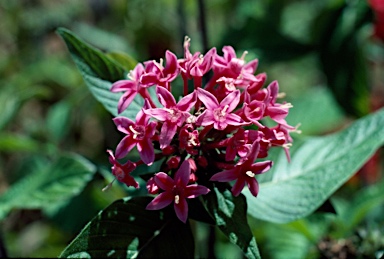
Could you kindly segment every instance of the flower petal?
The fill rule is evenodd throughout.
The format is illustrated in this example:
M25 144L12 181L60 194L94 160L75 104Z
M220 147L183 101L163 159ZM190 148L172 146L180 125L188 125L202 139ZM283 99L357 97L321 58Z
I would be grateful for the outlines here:
M236 126L244 125L245 123L240 116L239 116L235 114L231 113L232 114L227 114L226 117L225 123L226 121L226 123L231 125Z
M183 188L188 184L190 176L191 171L190 164L188 161L189 160L184 160L182 164L181 164L179 168L176 172L174 178L175 184L180 187L184 187Z
M197 117L196 122L199 125L203 126L207 126L213 124L215 122L213 114L213 112L209 110L205 110L202 114Z
M219 104L216 97L211 93L201 88L197 88L198 98L203 102L207 109L212 110L213 110L219 107Z
M267 172L272 166L273 162L271 161L265 161L261 162L255 163L251 165L251 171L255 174L261 174Z
M126 134L130 134L129 127L134 125L135 123L131 120L125 117L115 117L113 120L114 123L119 131Z
M157 86L156 88L156 92L159 100L162 105L167 108L171 108L177 105L175 99L171 93L165 88L161 86Z
M174 200L174 195L170 192L163 192L156 197L147 205L146 209L149 210L158 210L163 208L167 206L173 202Z
M194 105L195 105L197 97L196 92L194 91L181 99L176 106L177 106L178 109L182 111L186 111L189 112Z
M233 195L237 197L241 192L243 189L245 185L245 179L242 177L240 177L235 183L232 188L231 190Z
M259 189L259 185L256 179L254 178L249 178L248 176L247 180L247 184L249 189L252 194L252 195L256 197L258 193Z
M129 135L127 135L120 141L116 148L115 153L116 158L119 159L124 157L129 153L127 152L131 151L136 144L137 142L133 140L131 136Z
M124 111L131 103L137 94L137 92L135 91L127 90L120 98L118 104L118 113L120 113Z
M188 215L188 205L185 199L181 197L180 198L178 203L174 203L174 208L177 216L182 222L186 223L186 222Z
M112 84L112 86L110 90L112 92L118 92L130 90L131 91L136 92L137 90L136 82L135 82L131 80L118 80Z
M169 112L162 108L152 108L150 109L144 110L145 113L151 116L160 121L166 121L168 117Z
M158 172L160 173L155 174L154 179L155 183L162 189L168 191L168 190L172 190L175 185L175 181L169 176L163 172Z
M154 152L154 148L152 142L150 138L146 138L138 143L137 146L137 147L140 157L144 163L148 165L149 167L154 161L155 156Z
M193 184L194 185L190 185L185 188L185 192L184 194L186 198L193 198L198 197L198 196L207 194L211 190L206 187L201 185Z
M225 170L221 172L215 174L210 178L210 182L211 181L228 182L234 180L238 177L237 170L236 168L232 168L234 169Z
M237 90L233 92L232 92L223 99L220 104L221 107L226 107L224 106L228 105L227 111L225 112L229 113L233 111L237 106L240 100L240 92L241 91Z
M163 125L161 129L161 131L159 139L160 144L160 148L163 149L169 145L173 138L176 132L177 128L177 124L172 124L166 121Z

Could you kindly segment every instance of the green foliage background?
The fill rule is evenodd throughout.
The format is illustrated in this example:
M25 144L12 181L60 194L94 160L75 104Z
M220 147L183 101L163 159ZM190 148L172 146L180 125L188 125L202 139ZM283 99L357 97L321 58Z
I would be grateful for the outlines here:
M176 0L48 1L12 1L0 0L0 166L0 233L2 246L10 257L57 257L98 212L122 197L139 194L118 184L105 193L100 190L112 180L105 149L115 147L121 137L113 125L110 113L93 97L71 59L65 44L55 32L58 27L68 28L90 44L105 52L121 67L122 71L113 71L103 79L113 80L137 61L162 58L167 48L182 57L182 41L186 34L192 39L191 49L203 51L213 46L220 47L230 44L241 54L245 49L249 52L247 59L260 58L258 72L267 72L269 81L278 80L282 91L287 93L287 100L294 104L287 121L294 125L301 123L302 134L295 137L293 156L298 152L317 155L319 165L334 150L350 143L354 151L351 160L369 156L382 145L381 139L375 143L375 137L384 135L376 125L362 126L360 136L371 130L378 129L371 137L368 150L352 137L343 141L333 135L327 139L332 145L325 154L316 154L318 142L314 139L303 152L296 148L309 136L321 136L349 126L351 122L372 112L383 105L384 53L383 43L371 37L373 15L365 1L318 0L288 0L240 1L222 0L204 1L205 24L200 15L198 0ZM268 211L274 211L267 196L260 195L261 202L249 209L254 216L248 219L262 256L266 258L287 258L288 254L299 258L318 257L321 245L331 245L340 240L356 248L361 255L375 256L384 250L384 196L382 192L383 158L379 151L360 173L344 185L331 188L338 191L315 213L272 223L268 221ZM206 224L193 222L197 257L209 256L238 258L242 256L240 249L230 243L222 233ZM281 153L271 154L281 161L271 174L267 174L259 180L263 183L286 177L290 170ZM291 194L265 185L265 191L283 197ZM301 169L317 170L303 160ZM61 176L55 185L48 184L56 175ZM329 173L325 165L316 173ZM349 170L358 170L363 165L358 163ZM216 243L209 242L211 236L216 236ZM266 216L260 216L264 205ZM329 214L333 209L338 214Z

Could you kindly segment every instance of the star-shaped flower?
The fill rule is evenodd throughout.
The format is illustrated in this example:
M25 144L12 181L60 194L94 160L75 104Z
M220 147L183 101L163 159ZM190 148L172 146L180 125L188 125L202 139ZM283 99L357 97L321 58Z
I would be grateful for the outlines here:
M187 185L190 179L191 170L189 160L185 160L181 165L179 169L177 170L173 179L164 172L159 172L154 176L154 180L157 186L164 191L155 198L147 205L146 209L151 210L158 210L163 208L174 202L174 208L177 216L181 221L185 223L187 219L188 213L188 205L186 199L189 198L194 198L201 195L206 194L210 191L207 187L195 184Z
M184 123L191 115L189 112L195 103L196 101L196 95L195 91L192 93L184 97L177 103L175 99L171 93L165 88L160 86L157 86L156 90L159 101L165 108L153 108L144 110L145 113L151 116L160 121L164 122L161 129L159 141L160 143L160 148L163 149L169 145L177 130L177 127L181 127Z
M251 150L249 154L245 159L240 161L234 168L222 171L212 176L210 180L212 181L227 182L234 180L236 181L231 190L234 196L238 196L244 187L246 182L251 193L256 197L258 193L259 187L258 183L255 177L255 175L264 173L269 170L272 166L272 161L266 161L255 163L254 162L257 157L259 151L260 145L256 140L252 146Z
M240 91L236 90L228 95L219 103L217 99L214 95L207 91L201 88L196 89L198 93L198 97L205 106L206 110L197 118L197 124L203 126L213 125L215 129L220 130L224 130L228 125L239 126L245 124L241 117L235 114L231 113L237 106L240 100Z

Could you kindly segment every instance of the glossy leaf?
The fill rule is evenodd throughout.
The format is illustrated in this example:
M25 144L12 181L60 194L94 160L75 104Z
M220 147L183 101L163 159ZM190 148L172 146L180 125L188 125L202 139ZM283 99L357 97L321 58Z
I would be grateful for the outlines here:
M64 40L71 54L72 58L80 71L86 84L96 99L104 105L104 106L112 115L117 116L117 106L121 93L113 93L110 91L113 82L121 79L125 79L126 72L120 63L116 62L99 50L90 46L74 35L73 33L66 29L61 28L56 31ZM136 97L127 110L120 114L134 120L136 115L143 105L143 99L139 96Z
M209 193L203 197L206 203L206 207L220 229L229 239L233 243L239 247L247 258L260 258L260 256L256 241L251 231L247 221L247 206L245 198L242 194L235 198L228 189L222 189L214 186Z
M148 197L135 197L116 201L98 214L67 247L60 256L62 258L105 258L109 257L118 258L193 258L194 254L194 242L191 230L189 224L185 224L176 218L174 212L171 207L158 211L145 210L146 205L152 200Z
M0 219L4 218L12 209L30 209L45 208L57 204L61 204L81 192L96 171L95 166L80 156L74 155L66 155L61 157L56 161L49 165L38 167L35 171L29 172L27 176L14 184L0 197Z
M287 162L284 152L280 152L271 171L265 174L264 178L260 178L260 191L257 198L253 197L248 190L243 191L248 201L249 214L256 218L279 223L287 222L307 216L317 209L323 203L365 163L384 142L384 109L372 114L357 121L342 131L328 136L308 138L301 144L295 142L291 155L292 159L291 164Z

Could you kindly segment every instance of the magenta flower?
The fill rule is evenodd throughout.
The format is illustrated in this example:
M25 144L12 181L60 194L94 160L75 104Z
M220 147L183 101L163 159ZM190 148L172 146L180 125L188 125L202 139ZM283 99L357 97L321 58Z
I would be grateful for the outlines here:
M169 145L177 130L177 127L181 127L184 123L191 115L189 112L195 103L196 101L196 93L194 92L184 97L177 103L175 99L171 93L165 88L160 86L157 86L156 90L158 98L160 102L165 108L153 108L144 110L145 113L155 118L160 121L164 122L162 126L159 138L160 148L163 149Z
M260 132L256 130L244 130L243 128L239 128L237 132L228 140L226 150L226 158L225 156L226 161L233 161L238 154L241 157L246 157L249 152L253 142L260 139L262 135L258 133Z
M224 182L228 182L233 180L237 180L236 181L231 190L234 196L238 196L244 187L246 182L251 193L256 197L259 190L259 186L257 181L255 175L264 173L269 170L272 166L272 161L266 161L254 163L258 155L260 145L256 140L252 146L251 150L249 154L245 159L240 161L234 168L222 171L212 176L210 180L213 181Z
M237 126L244 125L244 121L238 115L231 113L235 108L238 104L240 100L240 92L237 90L233 92L228 95L222 100L220 104L215 96L209 92L201 88L197 89L198 93L198 98L205 104L206 109L197 119L197 124L203 126L213 125L215 129L219 130L223 130L229 125Z
M145 62L146 68L146 72L141 78L141 83L146 86L155 85L159 85L169 89L170 82L175 79L179 72L179 66L176 55L169 51L166 51L166 59L167 63L165 69L162 64L162 59L159 63L155 61L151 61Z
M277 81L274 81L267 87L268 95L265 101L266 107L264 114L264 116L268 116L275 121L280 124L283 124L288 126L286 120L285 122L285 118L288 114L288 110L293 106L289 103L282 104L276 103L277 95L278 97L279 86Z
M142 75L143 75L145 71L143 65L140 63L136 65L136 66L128 75L129 80L120 80L114 83L113 84L111 90L113 92L118 92L125 91L125 92L120 98L118 104L118 113L120 113L124 111L131 103L135 97L142 89L143 88L140 82L140 79Z
M125 156L136 146L142 161L148 165L151 165L154 161L154 149L151 138L155 135L156 123L154 122L149 122L150 117L148 116L141 110L136 117L136 123L129 119L125 117L117 117L113 119L114 122L120 132L127 134L120 142L117 146L116 151L116 157L121 158Z
M192 55L189 50L190 42L190 38L186 37L184 43L184 59L180 59L179 62L182 74L187 78L200 77L204 76L212 67L213 61L216 54L216 48L212 48L204 55L200 54L200 52L197 52Z
M136 164L131 162L132 161L128 161L124 164L123 165L118 162L115 158L112 151L110 150L106 150L109 154L109 162L113 165L111 169L112 169L112 173L116 178L119 181L126 184L128 187L131 186L136 187L134 188L139 188L139 186L138 182L134 180L134 178L129 174L136 168Z
M194 198L203 194L207 194L210 190L206 187L197 184L187 185L189 181L191 171L190 164L186 159L175 173L174 180L169 176L163 172L159 172L154 176L154 180L158 187L164 191L155 198L147 205L146 209L151 210L158 210L163 208L174 202L174 208L177 216L181 221L185 223L187 219L188 213L188 205L186 199L189 198Z

